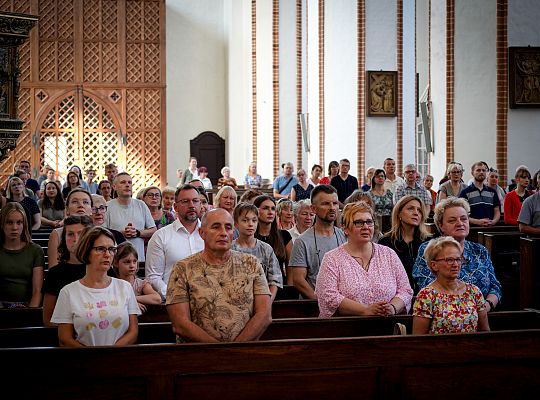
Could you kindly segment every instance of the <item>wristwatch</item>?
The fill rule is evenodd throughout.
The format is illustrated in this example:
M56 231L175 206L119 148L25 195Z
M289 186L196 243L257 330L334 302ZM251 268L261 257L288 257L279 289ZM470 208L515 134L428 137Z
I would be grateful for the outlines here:
M137 238L141 236L141 232L138 230L136 230L136 236Z

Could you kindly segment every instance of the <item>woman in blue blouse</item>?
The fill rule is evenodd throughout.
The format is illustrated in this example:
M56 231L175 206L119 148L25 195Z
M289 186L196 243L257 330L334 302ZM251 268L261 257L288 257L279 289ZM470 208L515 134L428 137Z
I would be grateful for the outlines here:
M463 250L463 256L466 260L463 265L458 279L476 285L482 293L486 301L486 308L488 312L494 310L500 301L502 295L501 286L495 275L494 269L487 248L477 243L466 240L469 230L469 219L468 215L470 210L469 204L463 199L451 197L440 202L435 208L434 221L441 234L445 236L451 236L459 243ZM426 287L435 279L424 258L424 252L428 242L424 242L419 248L417 257L413 269L413 276L419 289Z
M244 181L244 185L246 189L253 188L261 188L262 186L262 178L261 176L257 174L257 167L256 163L252 162L249 166L248 172L245 177Z

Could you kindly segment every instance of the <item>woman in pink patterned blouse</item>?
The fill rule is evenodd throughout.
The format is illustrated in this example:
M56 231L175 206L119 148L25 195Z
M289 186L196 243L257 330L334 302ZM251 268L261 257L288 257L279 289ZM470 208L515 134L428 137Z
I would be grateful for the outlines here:
M315 292L317 296L320 312L320 317L325 318L337 315L373 315L386 316L406 312L410 309L413 292L408 280L406 272L395 251L387 247L372 242L375 225L375 216L373 210L367 203L361 201L346 205L343 211L342 222L342 227L348 238L348 242L333 250L326 253L323 259L317 281Z
M473 284L464 282L458 279L464 260L461 247L456 240L448 236L444 236L430 241L425 250L424 257L428 266L436 278L432 283L420 290L416 298L413 309L413 334L423 334L460 333L482 331L489 331L487 313L483 296L479 288Z

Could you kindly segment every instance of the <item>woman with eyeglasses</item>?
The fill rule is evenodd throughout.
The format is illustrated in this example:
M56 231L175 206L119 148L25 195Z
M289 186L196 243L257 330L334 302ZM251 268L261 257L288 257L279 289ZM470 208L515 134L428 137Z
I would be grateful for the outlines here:
M41 225L44 226L55 228L62 226L63 220L65 216L65 204L59 185L53 181L49 181L44 186L44 194L42 199L38 200L37 203L40 209L41 215Z
M144 189L142 193L142 199L148 207L155 223L157 229L159 229L175 221L173 214L168 211L164 210L162 206L162 197L161 190L155 186L151 186Z
M449 197L459 197L460 192L468 186L462 181L463 173L463 166L458 163L453 162L448 165L446 173L449 178L447 181L440 185L438 193L437 202L439 202Z
M367 203L362 201L348 204L344 207L342 219L342 228L347 238L347 242L337 248L326 253L323 258L317 280L315 291L318 301L321 319L339 315L364 315L387 316L406 312L410 309L413 291L409 283L405 269L395 251L387 247L372 242L373 233L376 221L374 211Z
M450 236L458 242L462 251L462 255L465 261L461 268L458 278L467 283L473 284L479 288L486 302L486 308L488 312L493 311L497 306L502 296L501 286L497 278L487 248L477 243L466 240L469 230L469 216L470 208L468 202L461 198L451 197L440 202L435 208L434 219L435 224L442 236ZM428 266L424 254L429 242L425 242L420 245L415 263L413 267L413 276L419 289L426 287L434 281L436 277Z
M478 287L471 283L467 283L459 279L460 271L464 261L462 254L462 247L456 240L449 236L443 236L430 241L425 249L424 257L429 268L435 277L435 280L421 290L416 297L413 309L413 334L428 334L463 333L481 331L490 331L484 298Z
M66 203L65 216L82 215L92 216L92 212L93 202L92 197L89 192L81 188L76 188L69 192L66 198ZM54 267L58 264L59 260L58 248L62 232L63 227L57 227L50 234L47 249L47 255L48 267L49 269Z
M108 207L105 200L103 196L95 194L92 194L91 196L93 204L92 209L92 218L94 226L103 226L105 222L105 217ZM126 241L126 239L120 231L108 228L113 234L115 238L115 243L120 244Z
M141 314L133 289L129 282L109 276L108 273L117 250L113 234L104 227L93 227L84 231L77 243L75 250L76 257L86 265L86 273L82 278L67 285L61 289L52 317L51 322L58 325L58 334L60 346L67 347L102 346L109 345L123 346L135 343L138 335L138 325L137 316Z

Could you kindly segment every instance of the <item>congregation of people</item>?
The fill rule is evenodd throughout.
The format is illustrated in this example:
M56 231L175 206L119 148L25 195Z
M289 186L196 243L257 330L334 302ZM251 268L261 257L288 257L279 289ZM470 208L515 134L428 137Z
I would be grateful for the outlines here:
M137 339L137 316L146 311L148 305L165 303L178 343L258 340L271 322L271 305L285 285L294 287L303 299L317 299L321 318L357 315L383 316L413 314L413 334L474 332L489 330L488 313L495 311L505 296L486 247L466 239L472 226L514 225L527 235L540 235L540 171L532 175L528 167L519 166L507 188L500 187L498 171L481 161L472 164L468 183L463 165L451 161L435 192L433 175L421 176L414 164L404 165L402 178L396 174L396 161L388 157L380 168L370 166L361 180L350 174L350 160L331 161L326 171L321 165L295 171L292 162L282 164L282 173L267 187L253 162L242 180L232 177L230 167L224 166L214 187L205 168L192 156L187 169L177 169L178 186L147 186L135 194L133 176L109 163L104 169L105 180L95 182L96 170L71 166L63 182L56 171L46 166L37 180L31 179L29 161L19 161L0 199L0 308L42 307L45 326L57 326L60 346L132 345ZM42 228L50 230L46 252L32 241L32 234ZM428 232L427 221L432 221L438 232Z

